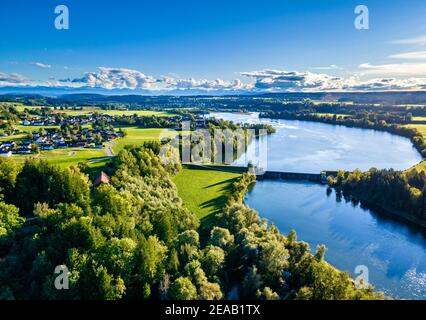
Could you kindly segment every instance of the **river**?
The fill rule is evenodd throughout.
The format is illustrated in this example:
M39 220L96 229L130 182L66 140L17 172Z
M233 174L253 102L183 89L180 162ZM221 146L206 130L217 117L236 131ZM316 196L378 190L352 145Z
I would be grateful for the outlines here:
M426 235L421 229L410 225L385 213L381 213L337 198L334 192L327 195L326 186L302 181L295 182L270 180L258 181L252 191L247 194L245 201L251 207L259 211L260 215L273 223L284 233L288 233L291 229L295 229L300 240L306 241L314 251L318 244L325 244L328 249L326 256L328 262L356 277L355 270L356 266L367 266L369 281L379 290L396 299L426 299ZM260 119L256 113L247 114L213 113L212 116L236 122L254 123L259 122L271 124L276 128L277 132L265 138L267 143L267 158L256 155L256 142L249 146L246 155L237 160L234 164L243 164L250 160L268 170L276 170L313 173L318 173L322 170L352 170L356 169L367 170L372 167L383 168L406 169L421 161L421 157L408 139L384 132L303 121Z

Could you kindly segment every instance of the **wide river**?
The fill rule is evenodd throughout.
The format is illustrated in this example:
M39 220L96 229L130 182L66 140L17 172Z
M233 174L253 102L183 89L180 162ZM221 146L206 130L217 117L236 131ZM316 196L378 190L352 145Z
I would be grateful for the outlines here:
M355 269L359 266L367 266L369 281L379 290L397 299L426 299L426 234L420 229L394 218L387 214L364 208L337 198L334 192L328 195L326 186L302 181L295 182L271 180L257 181L254 188L246 197L245 201L251 207L259 211L261 216L274 223L283 233L287 233L292 229L296 229L299 239L308 242L313 251L318 244L325 244L328 249L326 256L328 262L356 277ZM267 169L294 172L318 173L322 170L355 169L367 170L372 167L383 168L406 169L421 161L421 157L408 139L383 132L302 121L259 119L256 113L247 114L213 113L212 116L241 123L267 123L273 125L278 131L266 138L267 146L263 150L255 143L249 146L246 154L234 163L241 164L250 160L254 163Z

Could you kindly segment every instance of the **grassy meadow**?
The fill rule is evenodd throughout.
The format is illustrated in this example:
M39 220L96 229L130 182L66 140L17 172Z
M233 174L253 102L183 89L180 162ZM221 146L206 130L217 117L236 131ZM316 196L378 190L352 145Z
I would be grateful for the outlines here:
M182 170L172 179L177 186L179 195L183 200L186 207L197 215L200 220L202 221L223 209L230 194L231 186L241 174L237 173L214 170L215 169L191 168L184 166Z
M127 127L121 127L127 134L126 136L117 140L113 142L113 150L116 155L121 150L127 145L134 145L138 146L142 145L146 141L159 140L162 133L164 137L174 138L175 132L171 130L158 128L149 128Z
M74 116L85 114L89 114L94 112L98 112L104 114L112 116L120 116L124 115L127 116L131 116L135 114L138 116L174 116L171 114L163 111L141 110L103 110L99 108L83 108L83 110L74 110L70 109L62 110L54 110L55 113L63 113Z

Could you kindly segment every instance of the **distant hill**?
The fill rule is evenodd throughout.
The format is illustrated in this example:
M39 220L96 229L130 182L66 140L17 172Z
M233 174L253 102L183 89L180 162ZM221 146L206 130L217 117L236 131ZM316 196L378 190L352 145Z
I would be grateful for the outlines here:
M411 104L426 104L426 91L410 92L327 92L305 93L279 93L247 94L235 93L208 95L204 92L200 95L198 92L186 91L187 95L179 95L172 92L166 92L157 95L149 94L136 94L131 90L112 90L87 88L85 89L61 88L61 89L45 87L28 88L20 88L15 91L10 88L0 88L0 99L3 101L16 101L26 103L39 103L49 105L58 105L62 104L79 105L114 104L124 104L170 106L178 106L180 103L190 107L192 102L198 106L202 106L203 104L220 103L224 105L228 104L237 107L244 107L247 103L256 104L260 104L264 102L252 98L269 98L279 101L299 101L307 99L328 102L352 102L360 104L381 104L388 105ZM209 100L209 99L220 97L217 101Z

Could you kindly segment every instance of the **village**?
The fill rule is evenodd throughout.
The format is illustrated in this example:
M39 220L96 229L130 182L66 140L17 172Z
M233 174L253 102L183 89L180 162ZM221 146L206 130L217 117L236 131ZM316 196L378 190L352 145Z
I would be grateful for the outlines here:
M50 115L28 118L24 116L21 120L21 126L12 129L3 133L3 138L11 137L0 142L0 156L5 157L9 157L15 154L31 154L49 150L69 148L89 148L102 149L106 143L124 136L124 132L121 130L116 131L112 126L113 118L107 115L92 114L90 115L83 115L63 117L56 115ZM13 139L13 137L27 132L27 135L19 139ZM24 130L27 128L31 130Z

